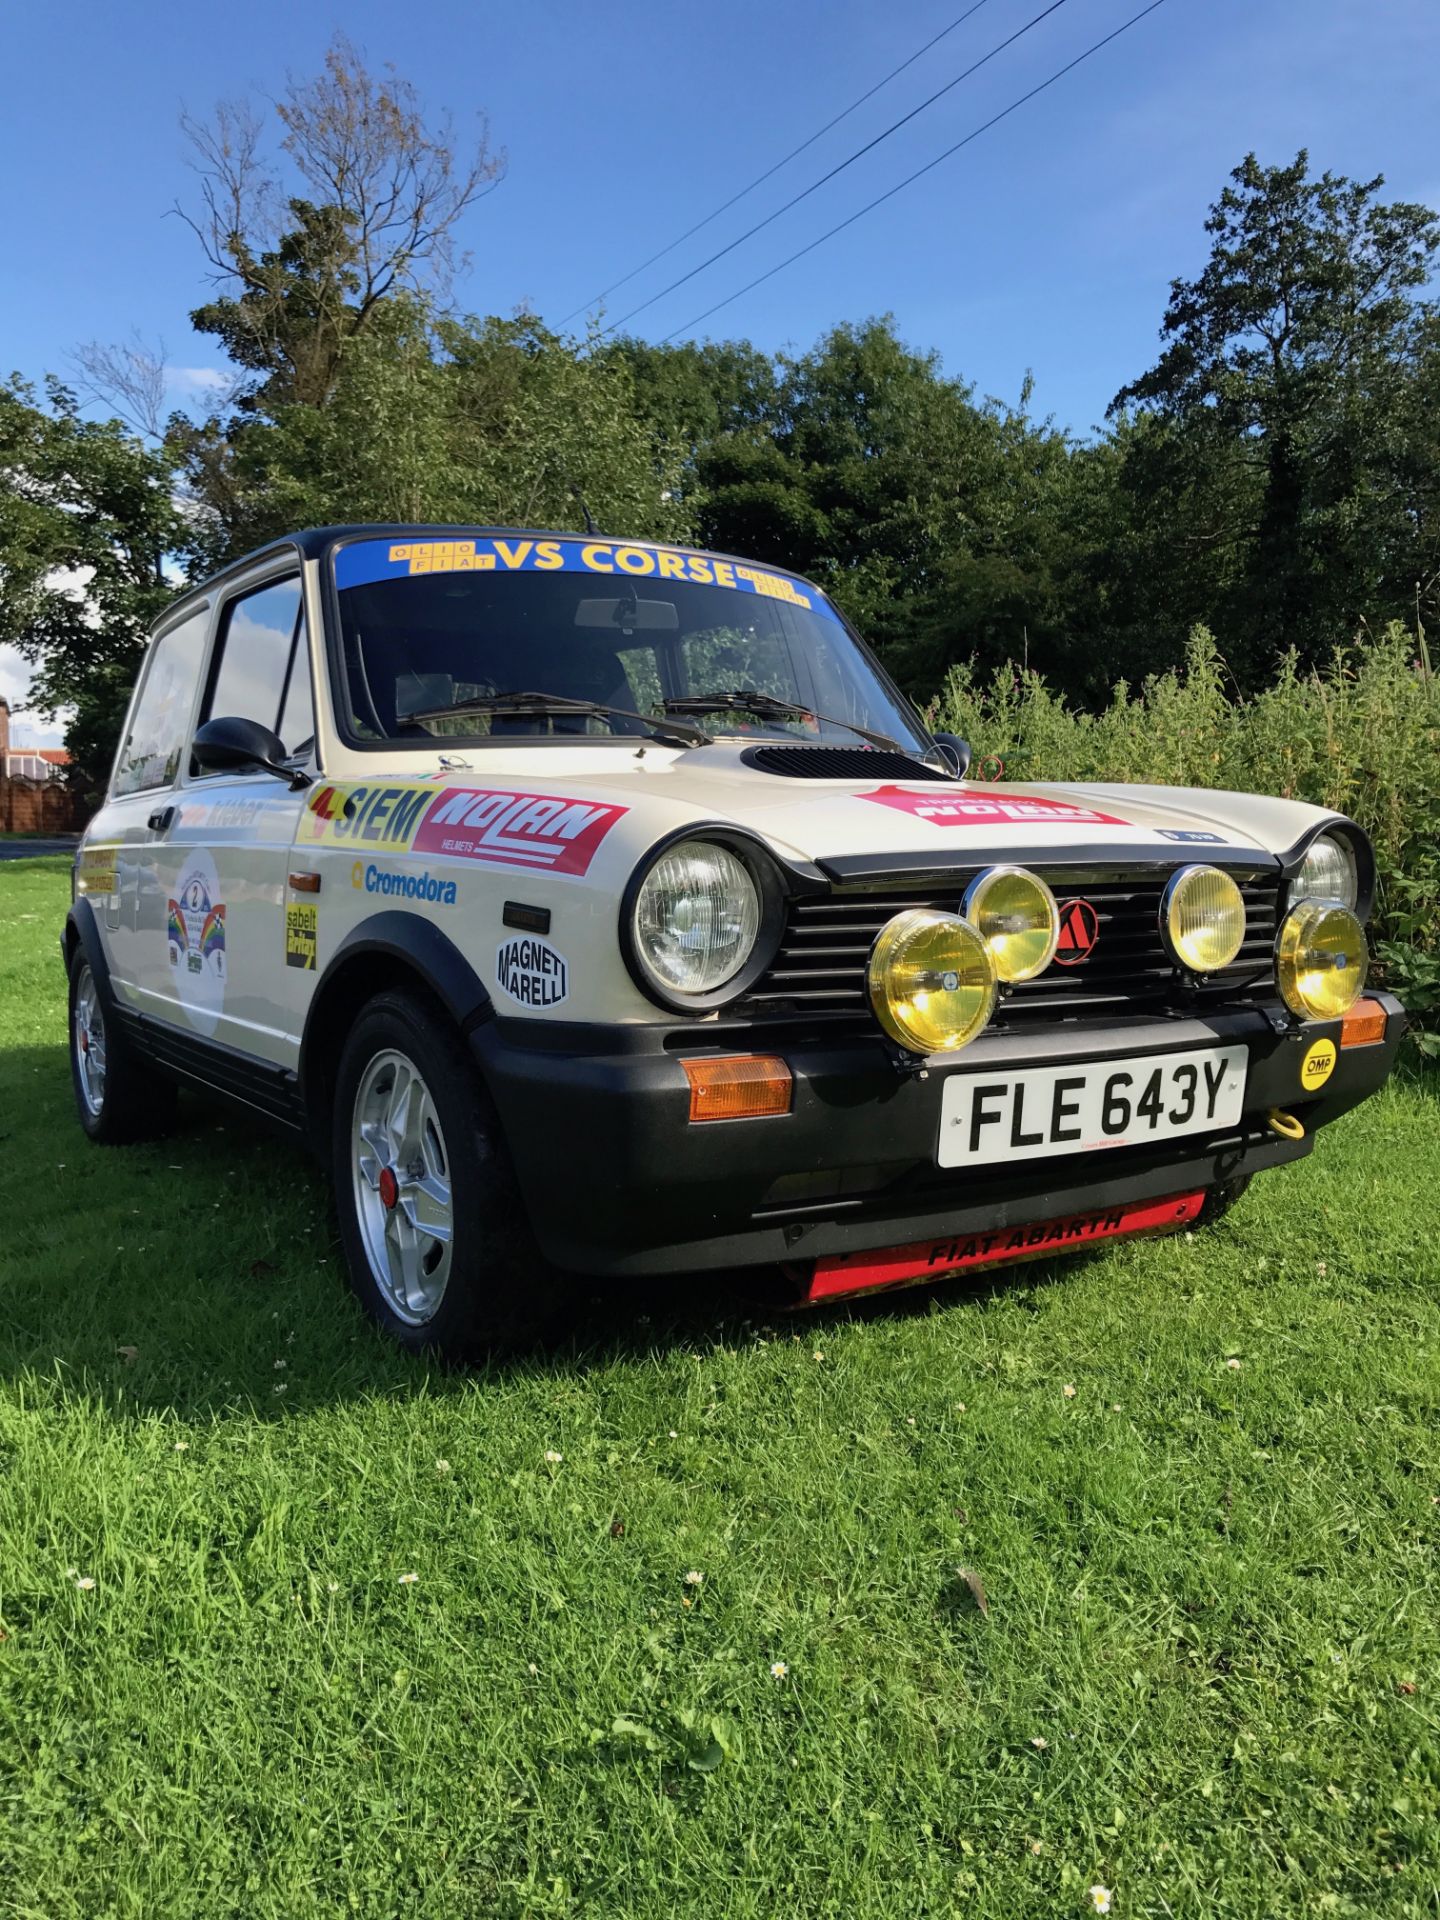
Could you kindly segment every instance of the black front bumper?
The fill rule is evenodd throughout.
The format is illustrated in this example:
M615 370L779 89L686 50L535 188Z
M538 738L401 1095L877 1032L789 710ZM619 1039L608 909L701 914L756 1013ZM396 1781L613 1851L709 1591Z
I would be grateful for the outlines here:
M1230 1183L1308 1154L1314 1133L1380 1088L1393 1067L1406 1016L1394 997L1376 994L1388 1014L1383 1042L1341 1050L1340 1022L1293 1024L1280 1006L1196 1017L1143 1018L1022 1035L986 1034L952 1064L901 1070L879 1037L781 1036L769 1030L581 1028L495 1019L474 1030L470 1040L504 1123L532 1226L548 1258L575 1271L614 1275L654 1274L803 1260L1023 1224ZM1148 1055L1245 1042L1250 1058L1243 1120L1225 1133L977 1169L945 1170L935 1165L942 1080L946 1075ZM691 1124L683 1058L749 1051L779 1052L795 1076L792 1111L783 1117ZM1320 1037L1336 1043L1336 1065L1318 1096L1301 1088L1300 1059ZM1306 1131L1300 1140L1281 1139L1266 1122L1272 1108L1296 1116Z

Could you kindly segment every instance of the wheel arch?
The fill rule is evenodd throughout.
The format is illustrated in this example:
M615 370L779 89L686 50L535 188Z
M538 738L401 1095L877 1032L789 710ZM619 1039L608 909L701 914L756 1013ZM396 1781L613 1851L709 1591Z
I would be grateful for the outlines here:
M301 1099L311 1137L316 1143L328 1141L336 1070L346 1033L365 1004L377 994L391 989L416 993L449 1019L463 1036L493 1016L493 1005L487 989L458 945L430 921L402 910L385 910L358 924L343 940L320 977L307 1014L301 1042L299 1070Z

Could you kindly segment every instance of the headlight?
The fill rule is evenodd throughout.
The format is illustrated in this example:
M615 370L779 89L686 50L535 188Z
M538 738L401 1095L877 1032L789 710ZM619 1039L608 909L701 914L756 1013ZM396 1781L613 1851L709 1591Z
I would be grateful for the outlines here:
M1050 888L1034 874L1022 868L994 867L977 877L965 894L962 915L976 927L989 949L999 979L1009 984L1034 979L1054 958L1059 935L1058 909Z
M867 971L867 986L872 1007L884 1031L900 1045L918 1054L957 1051L974 1038L988 1022L996 1001L996 971L990 951L976 927L961 917L926 909L912 909L897 915L882 929L872 950Z
M1289 885L1288 902L1292 905L1306 899L1335 900L1353 912L1358 900L1358 879L1354 852L1346 842L1328 833L1322 833L1309 846L1299 872Z
M1338 1019L1356 1002L1364 988L1369 961L1363 929L1355 915L1343 906L1309 899L1287 913L1277 939L1277 979L1284 1002L1299 1016L1320 1019Z
M1198 975L1209 975L1226 967L1236 958L1244 941L1246 926L1244 900L1234 879L1217 868L1200 866L1182 869L1173 876L1165 889L1161 909L1162 929L1173 957L1187 970Z
M715 991L740 971L752 952L759 934L761 906L758 888L745 864L727 848L709 841L689 840L674 844L655 861L641 885L633 910L634 947L641 963L664 990L701 996Z

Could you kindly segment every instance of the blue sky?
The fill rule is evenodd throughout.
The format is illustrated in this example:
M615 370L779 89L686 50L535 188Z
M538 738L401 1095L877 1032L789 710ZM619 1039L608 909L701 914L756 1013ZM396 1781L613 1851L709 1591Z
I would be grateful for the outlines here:
M30 375L66 370L78 341L163 337L180 399L203 386L218 357L186 317L206 292L195 238L167 209L195 198L177 115L314 70L337 23L376 61L393 60L433 108L449 107L462 126L482 109L510 161L506 180L467 215L462 238L474 262L457 295L474 312L505 312L528 303L553 322L632 268L794 146L974 1L916 0L882 7L857 0L585 5L546 0L506 11L442 0L409 11L356 0L343 9L264 0L243 9L169 0L76 3L10 13L5 33L11 82L0 132L0 178L26 187L0 196L0 363ZM1033 371L1034 408L1083 433L1099 422L1115 389L1151 363L1169 280L1204 260L1204 211L1247 149L1279 162L1308 145L1315 166L1363 177L1384 172L1390 196L1440 205L1440 7L1432 0L1167 0L1158 12L880 210L705 322L713 337L745 335L764 348L804 347L833 322L889 311L911 344L940 350L947 370L1009 401ZM652 338L664 337L950 145L1139 9L1144 0L1066 0L1057 12L836 180L633 323ZM744 230L1042 10L1047 0L986 0L974 16L766 185L612 299L615 318ZM16 663L0 660L0 692L15 692Z

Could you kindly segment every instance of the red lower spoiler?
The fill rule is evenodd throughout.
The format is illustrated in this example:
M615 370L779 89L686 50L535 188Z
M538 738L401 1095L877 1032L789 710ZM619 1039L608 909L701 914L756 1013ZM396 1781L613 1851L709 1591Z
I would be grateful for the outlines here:
M1203 1208L1204 1190L1146 1203L1092 1211L1022 1226L999 1228L983 1233L918 1242L887 1250L869 1250L815 1261L803 1299L807 1303L937 1279L970 1269L1016 1263L1122 1237L1173 1232L1192 1222Z

